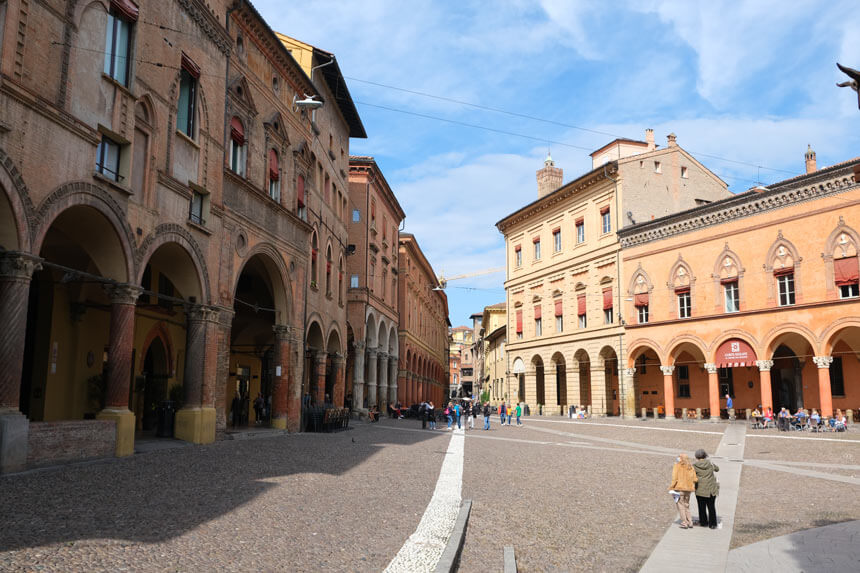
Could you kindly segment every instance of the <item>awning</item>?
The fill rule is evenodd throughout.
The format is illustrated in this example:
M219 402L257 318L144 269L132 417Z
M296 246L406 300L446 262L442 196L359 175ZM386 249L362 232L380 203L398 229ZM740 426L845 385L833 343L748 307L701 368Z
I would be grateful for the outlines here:
M583 225L584 223L584 217L578 217L575 221L575 226Z
M522 310L517 310L516 313L516 332L519 334L523 332L523 317Z
M860 279L860 267L858 267L858 256L853 256L834 260L834 268L835 282L837 286L844 286L858 283L858 279Z
M537 304L534 308L534 317L536 320L542 318L541 306Z
M132 23L138 21L139 12L139 8L135 3L130 0L111 0L111 7L116 13L120 14L123 18Z
M644 307L649 305L649 293L642 293L640 294L634 294L634 307Z
M563 316L563 301L560 297L559 299L555 300L554 305L555 303L555 316L558 317Z
M603 309L608 310L613 308L612 292L612 288L611 287L603 289Z
M610 209L610 207L609 206L605 206L601 208L600 209L600 214L603 215L609 213Z
M244 128L241 122L238 118L234 116L231 120L230 124L231 132L231 137L234 142L239 146L244 145L245 141L244 132Z
M757 359L755 352L748 343L740 339L735 338L726 341L717 349L715 357L715 362L718 367L727 368L749 366L754 366Z
M297 180L297 203L299 208L304 207L305 205L305 183L303 175L298 175Z
M586 314L586 295L582 294L577 296L578 311L578 315L581 316Z
M269 172L270 180L275 181L279 180L279 176L278 153L273 149L269 149Z

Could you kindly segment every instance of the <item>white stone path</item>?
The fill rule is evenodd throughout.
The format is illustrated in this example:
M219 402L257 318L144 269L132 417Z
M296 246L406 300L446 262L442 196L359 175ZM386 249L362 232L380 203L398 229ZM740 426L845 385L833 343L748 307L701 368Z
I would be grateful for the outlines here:
M434 571L440 559L453 530L458 513L460 509L465 435L463 429L454 429L452 434L436 486L432 497L415 532L411 535L385 570L386 573L414 573Z

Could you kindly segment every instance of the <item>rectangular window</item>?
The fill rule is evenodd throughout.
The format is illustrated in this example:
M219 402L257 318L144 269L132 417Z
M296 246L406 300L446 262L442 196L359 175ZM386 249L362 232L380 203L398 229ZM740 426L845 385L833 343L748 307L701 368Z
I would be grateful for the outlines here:
M193 191L190 207L189 218L192 222L202 225L205 225L205 221L203 215L205 196L197 191Z
M677 366L678 382L679 382L678 389L678 397L686 398L690 397L689 368L688 366L684 365Z
M553 230L553 234L554 252L560 252L562 248L561 231L559 228Z
M540 241L539 237L534 240L534 259L535 261L540 260L541 256Z
M128 80L130 65L131 41L132 22L111 11L108 15L106 34L104 73L124 86L128 86Z
M681 178L688 178L688 168L685 166L681 166Z
M661 173L662 171L661 166L661 162L659 161L655 161L654 164L654 172L657 173Z
M515 247L515 263L516 267L521 267L522 265L522 251L520 246L516 246L518 247Z
M102 139L98 146L97 153L96 171L114 181L119 182L124 178L119 174L121 154L121 146L103 134Z
M586 328L587 323L586 320L586 294L578 294L577 297L577 305L578 323L580 328Z
M605 309L604 312L604 320L605 324L612 324L613 322L613 311L610 307L610 309Z
M605 207L600 210L601 215L602 233L605 234L611 232L611 218L610 211L609 207Z
M784 306L795 305L794 273L788 273L777 277L779 296L779 305Z
M602 290L603 298L604 322L606 324L613 324L613 305L612 288L608 287Z
M541 336L542 334L542 319L540 318L536 318L535 321L535 336Z
M584 243L585 239L585 235L584 222L582 219L579 219L576 224L576 238L577 244Z
M187 56L183 53L181 58L180 85L177 118L177 128L187 136L194 139L196 122L196 98L197 84L200 73L199 67Z
M554 302L554 313L556 321L556 332L563 333L563 301L561 298L557 298Z
M246 155L247 145L240 143L233 139L230 139L230 170L241 176L245 176Z
M691 300L690 291L682 291L677 294L678 302L678 313L679 318L690 318L691 314Z
M360 211L357 209L353 209L352 216L352 221L355 222L360 222L361 218Z
M725 309L726 312L739 312L739 297L738 282L735 281L724 283Z
M280 202L280 181L277 179L270 179L269 186L269 194L272 199L277 202Z
M587 326L586 315L583 314L578 316L578 321L580 329L581 328L586 328Z
M830 366L829 370L831 389L831 394L834 396L844 396L845 394L843 370L842 357L835 356Z
M860 288L858 288L858 283L843 285L840 286L840 298L844 299L847 298L855 298L860 296Z
M639 324L643 324L648 323L649 315L649 309L648 305L646 305L637 307L637 318Z
M556 316L555 318L555 322L556 332L560 333L563 332L563 316Z

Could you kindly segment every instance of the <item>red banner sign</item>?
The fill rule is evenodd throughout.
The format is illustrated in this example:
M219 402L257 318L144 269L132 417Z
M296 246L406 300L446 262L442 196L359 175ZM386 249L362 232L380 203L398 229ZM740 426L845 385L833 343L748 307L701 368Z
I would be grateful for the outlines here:
M727 368L736 367L751 366L755 365L756 359L756 354L750 345L746 342L740 339L730 339L721 344L716 353L715 362L718 367Z

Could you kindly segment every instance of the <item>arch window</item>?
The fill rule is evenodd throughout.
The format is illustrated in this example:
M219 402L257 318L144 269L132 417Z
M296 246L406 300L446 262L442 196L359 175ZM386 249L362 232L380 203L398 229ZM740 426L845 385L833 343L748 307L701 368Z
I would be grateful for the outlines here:
M718 278L723 302L723 310L727 313L739 312L742 298L741 287L741 279L743 275L743 270L740 264L738 257L726 247L717 262L715 270L715 277Z
M305 179L303 175L298 175L297 180L297 193L296 214L301 219L307 221L307 210L305 204Z
M682 264L678 264L674 272L672 279L672 286L676 302L677 313L678 318L684 319L692 317L692 306L691 287L692 281L690 272L686 265Z
M650 306L648 280L642 272L639 272L634 280L633 293L634 303L634 307L636 311L637 324L644 324L649 322L649 304Z
M773 288L775 283L778 306L789 306L795 304L796 289L798 277L797 273L800 261L793 246L788 241L784 240L780 230L776 241L769 250L767 262L765 269L773 273L774 281L770 287L770 298L773 299Z
M229 146L230 168L236 174L244 177L246 173L246 161L247 147L244 126L239 118L234 116L231 120L230 125L230 142Z
M200 73L200 68L184 53L182 53L180 76L179 96L177 114L177 129L190 138L195 140L196 134L197 90Z
M332 254L331 247L329 244L326 251L326 272L325 279L326 295L331 297L332 293L331 289L332 281Z
M344 264L342 256L339 260L338 273L338 303L343 306L344 292Z
M269 197L280 204L280 180L279 159L277 151L274 149L270 149L269 152L268 162L269 172Z
M840 299L860 297L860 267L858 267L858 252L856 240L853 233L842 230L837 236L832 250L834 278L835 285L838 289Z
M311 254L311 271L310 273L311 287L316 288L317 286L317 280L318 276L317 271L318 244L317 235L315 231L312 233Z

